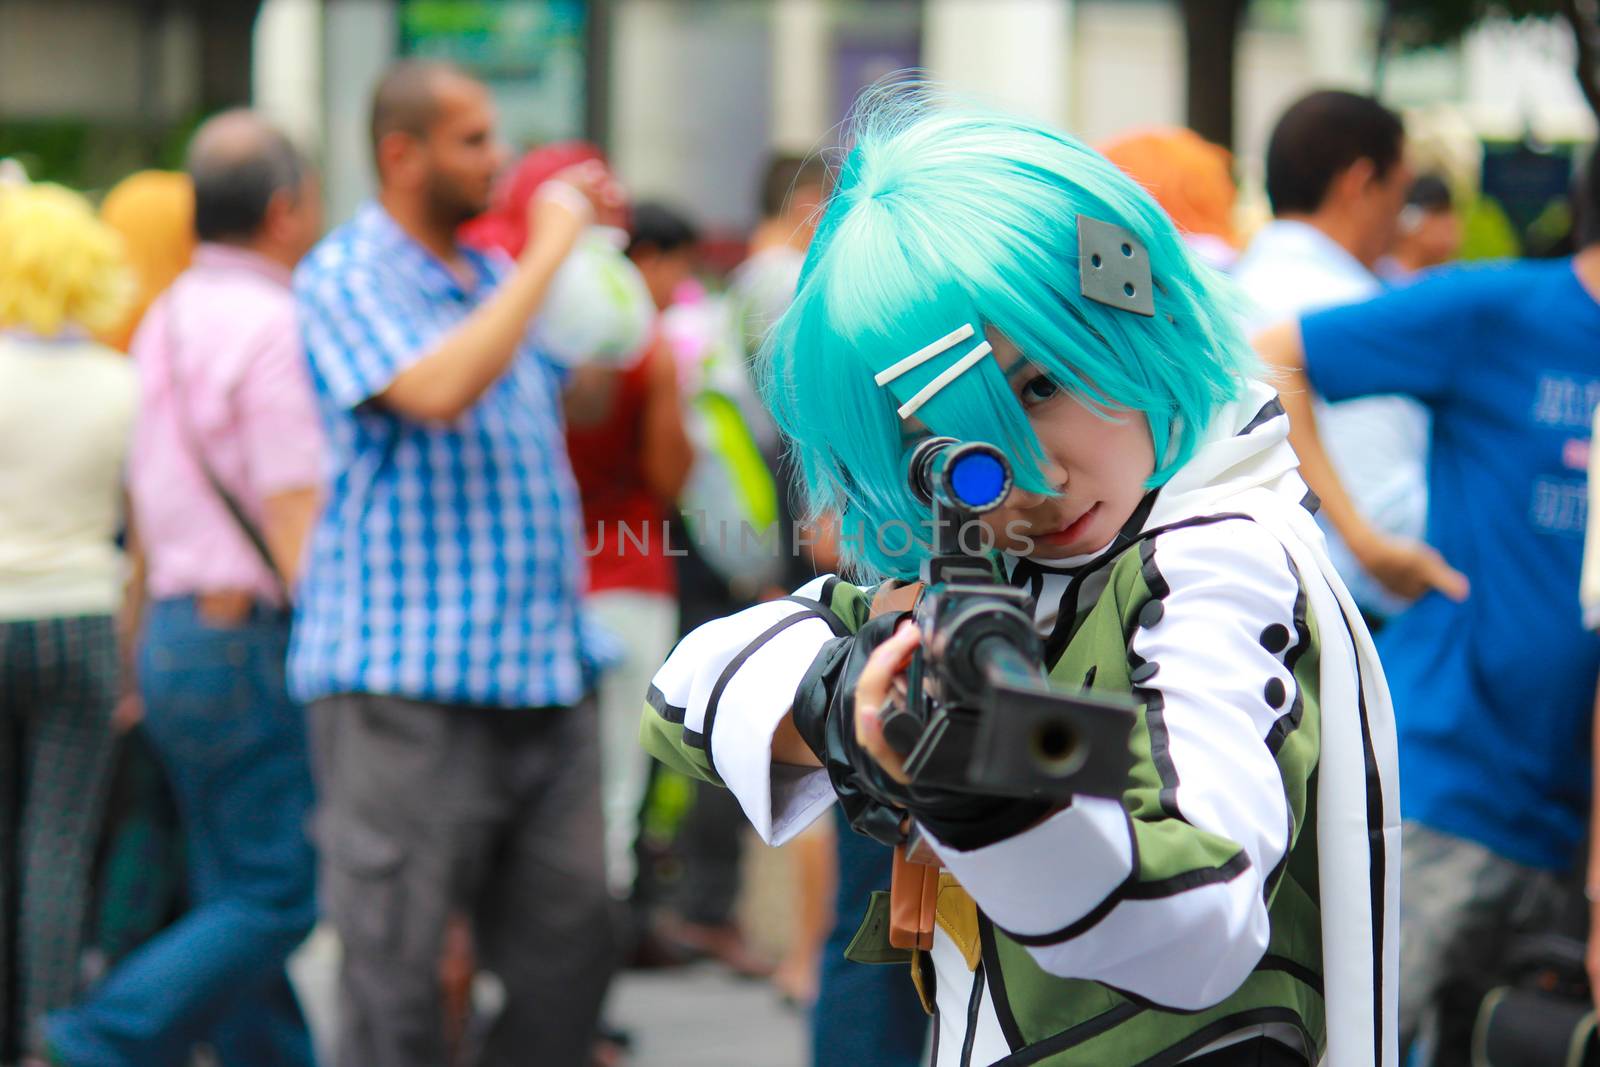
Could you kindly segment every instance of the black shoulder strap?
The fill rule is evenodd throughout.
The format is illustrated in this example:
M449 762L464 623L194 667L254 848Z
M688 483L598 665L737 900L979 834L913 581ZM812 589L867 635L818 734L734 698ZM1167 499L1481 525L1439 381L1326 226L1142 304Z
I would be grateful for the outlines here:
M235 495L224 485L207 459L190 412L185 380L182 375L178 355L178 332L176 328L179 307L178 288L176 283L169 292L166 325L167 343L166 362L181 434L208 484L253 548L271 576L280 595L286 604L289 599L287 585L273 558L263 534L250 518Z

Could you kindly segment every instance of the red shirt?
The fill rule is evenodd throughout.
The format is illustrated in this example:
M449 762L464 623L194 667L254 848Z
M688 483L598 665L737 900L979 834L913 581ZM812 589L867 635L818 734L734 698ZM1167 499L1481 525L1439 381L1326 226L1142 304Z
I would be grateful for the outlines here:
M643 420L652 375L660 360L671 358L664 346L656 343L636 366L620 374L609 415L600 423L567 429L568 452L581 495L585 519L589 591L628 590L674 594L676 590L675 567L666 553L666 528L670 508L647 485L640 460L645 447Z

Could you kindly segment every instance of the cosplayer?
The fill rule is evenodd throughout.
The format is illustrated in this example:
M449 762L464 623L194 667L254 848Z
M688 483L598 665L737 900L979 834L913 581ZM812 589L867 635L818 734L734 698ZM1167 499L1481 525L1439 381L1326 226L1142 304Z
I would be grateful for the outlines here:
M902 88L866 103L791 307L768 340L766 399L797 452L813 508L842 516L844 551L858 573L877 581L914 576L921 556L891 531L926 521L906 482L907 452L929 433L997 445L1015 468L1016 489L987 520L1005 576L1032 593L1052 679L1062 688L1129 694L1138 702L1130 771L1121 800L1079 796L1063 806L903 788L878 724L891 679L919 639L893 594L822 577L791 596L706 625L687 636L655 677L642 740L660 760L729 787L766 841L785 842L839 798L860 830L914 820L941 862L929 948L909 953L912 976L936 1022L934 1064L1392 1064L1399 842L1392 713L1378 661L1355 607L1327 560L1274 390L1262 384L1225 292L1146 192L1076 140L1025 121L936 103ZM892 960L882 921L865 923L851 958Z

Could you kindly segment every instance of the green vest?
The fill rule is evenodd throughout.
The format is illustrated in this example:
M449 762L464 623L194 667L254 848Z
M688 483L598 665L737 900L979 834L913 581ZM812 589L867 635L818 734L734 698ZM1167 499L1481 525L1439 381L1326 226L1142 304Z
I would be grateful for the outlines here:
M1244 983L1220 1004L1196 1013L1167 1009L1098 982L1057 977L1041 969L1025 947L976 913L976 940L961 930L964 892L948 900L940 893L940 925L965 949L970 967L981 966L1003 1031L1015 1052L999 1063L1083 1067L1175 1063L1220 1038L1256 1024L1287 1024L1300 1032L1315 1061L1325 1047L1316 821L1316 771L1319 755L1319 637L1302 592L1300 599L1298 657L1291 665L1300 701L1271 739L1293 822L1287 856L1266 882L1271 941L1261 961ZM1157 692L1140 688L1131 676L1130 643L1143 617L1155 621L1160 613L1149 609L1166 586L1144 563L1150 538L1125 550L1096 575L1080 580L1080 587L1101 591L1082 593L1066 646L1052 667L1051 677L1064 687L1128 693L1143 701L1132 741L1136 761L1123 802L1132 819L1137 851L1136 872L1116 893L1140 899L1174 895L1188 887L1226 879L1244 856L1237 844L1175 823L1160 807L1162 784L1153 751L1149 714ZM910 962L925 1004L932 1004L932 969L920 954L893 949L888 945L887 895L878 895L847 956L862 962ZM683 727L646 713L645 746L672 766L715 781L706 752L683 739ZM838 581L826 607L853 632L867 620L870 606L868 591ZM960 1035L944 1034L941 1041L961 1041Z

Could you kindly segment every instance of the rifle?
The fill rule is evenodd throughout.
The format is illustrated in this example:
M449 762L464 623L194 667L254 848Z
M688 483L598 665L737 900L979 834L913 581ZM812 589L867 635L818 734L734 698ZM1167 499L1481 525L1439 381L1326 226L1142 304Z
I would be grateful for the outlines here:
M989 796L1024 797L1064 802L1074 795L1121 797L1133 761L1129 746L1137 704L1126 696L1060 690L1050 683L1034 621L1034 602L1026 591L1007 584L997 575L988 550L971 535L984 532L976 519L1000 506L1014 484L1009 463L997 447L936 436L919 443L910 460L908 476L913 493L932 508L933 554L921 564L922 595L913 615L923 639L907 670L907 701L885 707L884 736L902 757L913 784Z

